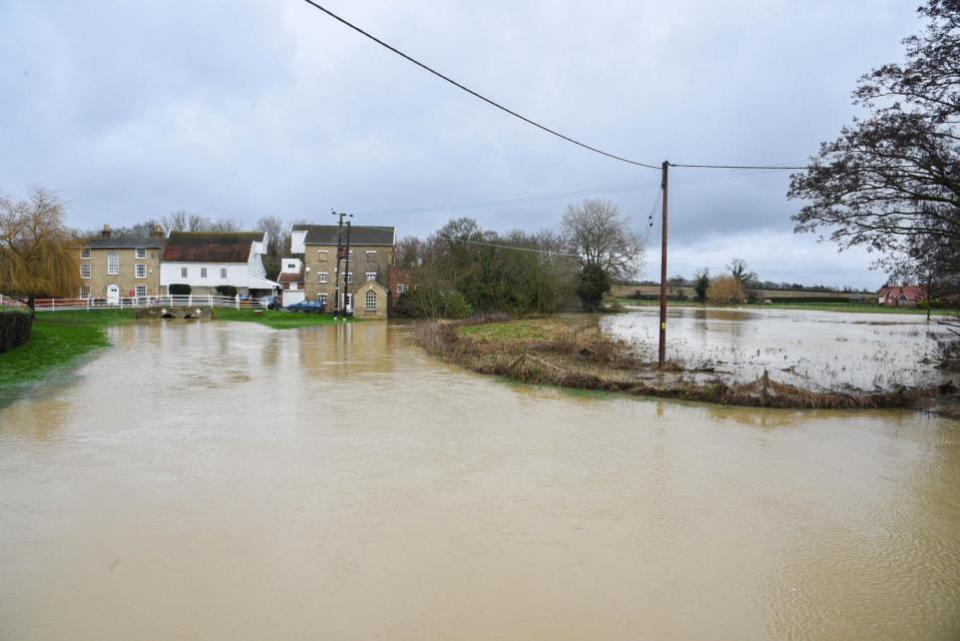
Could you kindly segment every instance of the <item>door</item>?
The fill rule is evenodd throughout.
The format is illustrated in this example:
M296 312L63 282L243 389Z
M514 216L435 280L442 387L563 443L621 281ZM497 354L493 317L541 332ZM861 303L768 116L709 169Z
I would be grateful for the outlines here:
M120 291L119 286L114 284L110 284L107 288L107 305L118 305L120 301Z

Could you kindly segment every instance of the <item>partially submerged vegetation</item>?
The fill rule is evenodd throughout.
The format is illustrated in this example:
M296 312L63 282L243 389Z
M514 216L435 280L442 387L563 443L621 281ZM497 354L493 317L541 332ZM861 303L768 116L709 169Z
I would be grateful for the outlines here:
M897 307L881 305L873 303L862 303L843 301L835 302L794 302L746 303L724 306L731 309L775 309L821 311L828 311L850 313L907 314L927 314L927 309L920 307ZM658 300L627 298L616 298L616 302L621 305L628 306L650 307L660 305ZM679 301L669 300L669 307L703 307L703 304L693 301Z
M110 345L105 330L107 326L131 322L136 318L134 310L104 310L96 312L76 311L37 314L29 342L0 356L0 402L9 399L17 389L42 381L55 372L75 365L82 358L95 350Z
M216 320L258 323L276 329L291 329L322 325L330 325L344 321L339 321L329 314L301 313L273 310L263 310L218 308L213 312ZM354 322L351 318L349 322Z
M623 392L630 394L734 405L788 408L857 408L920 407L928 401L954 391L952 385L910 388L901 386L887 391L814 391L776 381L766 373L756 380L741 384L725 381L712 369L689 369L680 363L669 363L663 370L637 356L629 346L605 335L592 323L567 323L557 320L508 320L498 316L458 322L444 321L422 323L417 328L416 341L432 355L481 373L506 377L523 383L546 384L579 389Z

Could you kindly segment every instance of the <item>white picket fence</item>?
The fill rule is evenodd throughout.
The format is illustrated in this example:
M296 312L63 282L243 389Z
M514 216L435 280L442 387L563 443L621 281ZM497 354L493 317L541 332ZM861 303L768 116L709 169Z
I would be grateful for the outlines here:
M212 295L169 295L165 296L123 297L115 299L93 298L39 298L35 300L35 312L51 312L77 310L91 311L105 309L158 308L175 308L190 307L205 308L262 309L261 305L256 300L240 300L239 296L235 297ZM0 295L0 307L23 307L22 303Z

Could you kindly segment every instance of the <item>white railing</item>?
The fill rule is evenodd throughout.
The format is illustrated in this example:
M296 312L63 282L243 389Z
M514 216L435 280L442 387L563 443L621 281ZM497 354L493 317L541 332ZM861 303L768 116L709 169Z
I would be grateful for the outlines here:
M261 305L256 300L242 300L238 297L233 297L214 295L192 295L177 295L109 298L38 298L35 302L35 311L40 312L54 312L58 311L111 309L196 307L201 308L227 308L240 309L245 308L260 309Z

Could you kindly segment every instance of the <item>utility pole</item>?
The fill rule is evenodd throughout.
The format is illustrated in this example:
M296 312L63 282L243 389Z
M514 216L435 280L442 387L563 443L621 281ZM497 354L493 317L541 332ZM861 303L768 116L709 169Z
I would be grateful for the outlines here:
M665 363L666 345L667 310L667 262L668 240L668 196L669 162L665 160L662 164L662 236L661 259L660 294L660 312L658 367L662 369Z
M344 286L346 294L345 299L348 295L351 297L351 307L355 304L350 293L350 287L352 279L350 271L350 247L351 225L351 221L348 220L346 224L347 226L347 234L345 256L346 254L345 280L345 284ZM352 314L352 309L347 308L345 304L344 311L344 318Z
M352 214L348 214L344 212L337 212L332 210L331 214L338 217L337 246L335 270L335 278L334 317L337 318L341 309L340 263L343 256L342 241L342 232L343 222L345 217L352 217Z

